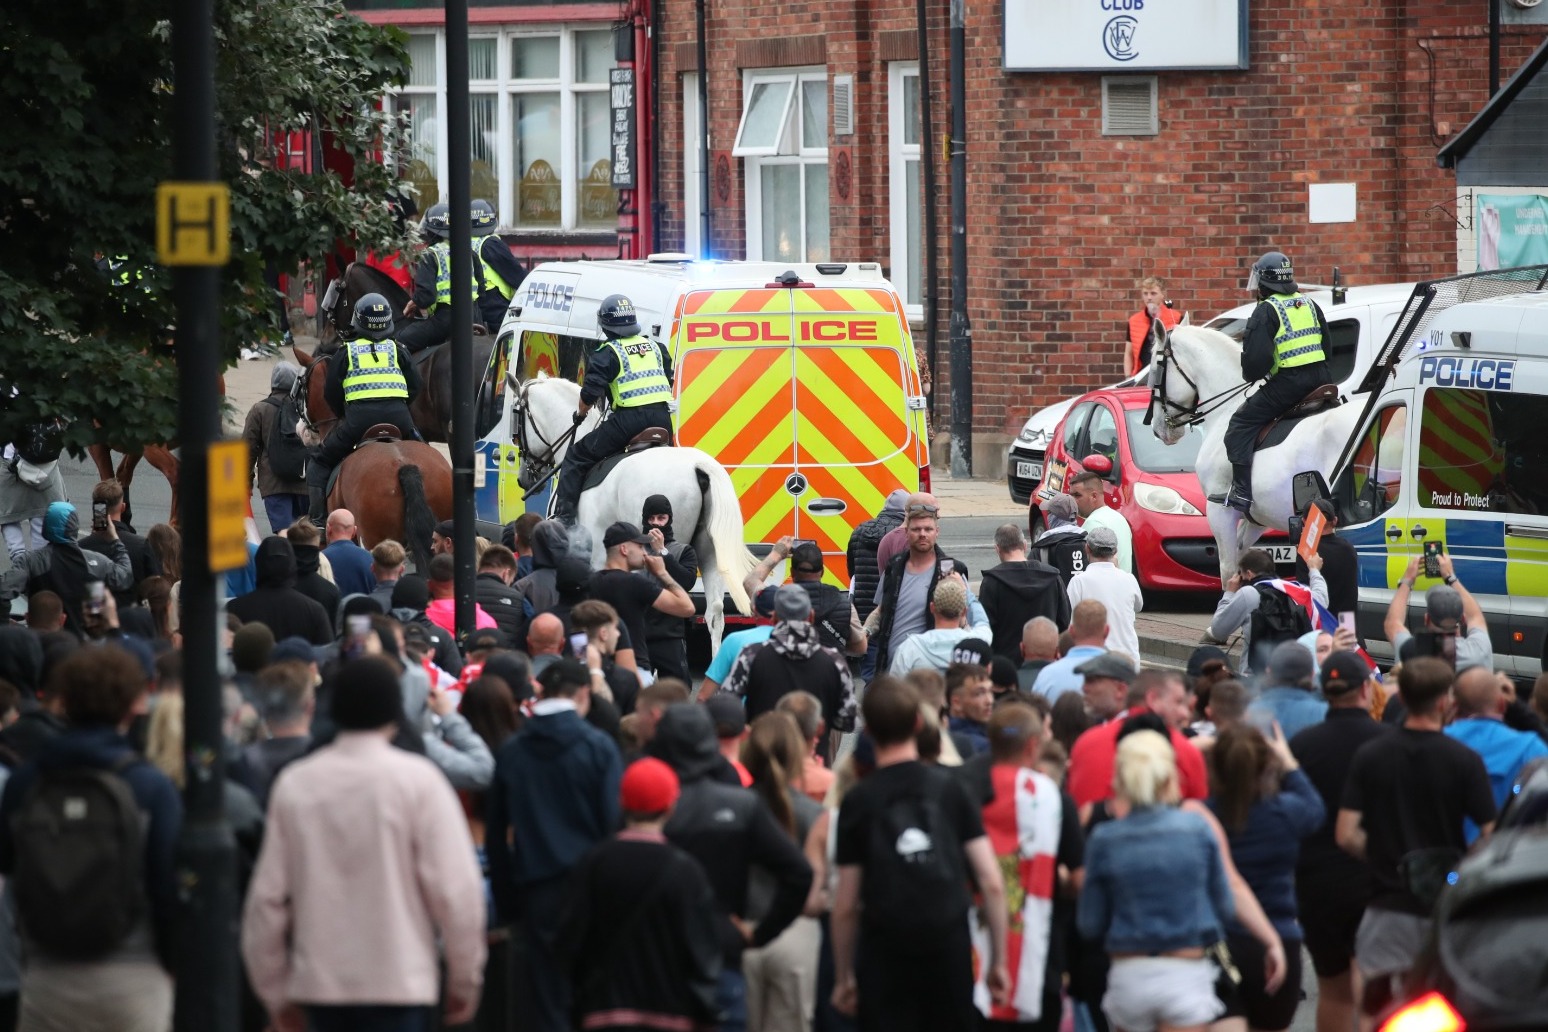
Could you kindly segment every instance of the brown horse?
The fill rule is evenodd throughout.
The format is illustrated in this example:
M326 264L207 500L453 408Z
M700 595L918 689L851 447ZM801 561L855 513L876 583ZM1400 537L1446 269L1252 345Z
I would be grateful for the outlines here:
M341 339L350 332L355 302L371 292L381 293L393 310L395 324L400 325L406 320L402 310L410 299L396 281L376 268L354 261L330 288L331 304L325 306L322 335L317 350L317 357L332 354ZM453 409L450 347L443 345L424 350L411 357L424 386L410 408L411 416L425 441L448 443L450 438ZM472 365L475 391L489 360L495 339L481 324L474 324ZM297 351L297 360L306 363Z
M136 468L142 457L168 480L171 491L169 523L175 527L179 520L179 480L180 460L171 450L178 445L174 441L165 443L151 443L123 453L115 470L113 463L113 448L101 442L89 445L87 451L97 468L99 480L117 479L124 492L124 521L132 524L133 514L130 498L130 488ZM226 382L222 375L217 378L217 391L222 400L226 395Z
M354 514L363 545L368 549L385 539L400 541L414 558L416 571L424 573L430 562L431 534L437 520L452 517L452 472L448 460L427 443L398 440L394 432L393 437L368 439L342 460L328 503L330 509L343 508ZM293 391L308 430L322 438L340 421L324 398L327 364L297 350L295 355L305 368Z

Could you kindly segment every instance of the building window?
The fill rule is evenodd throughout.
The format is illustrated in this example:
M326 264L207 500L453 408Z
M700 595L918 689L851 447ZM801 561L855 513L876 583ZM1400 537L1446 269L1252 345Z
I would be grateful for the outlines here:
M910 317L922 317L923 294L922 277L923 208L921 174L920 92L918 64L910 62L894 62L889 69L889 170L890 198L891 278L903 299Z
M485 198L498 208L501 226L538 231L611 230L617 226L618 192L611 186L609 70L614 66L612 33L607 27L524 27L471 37L469 56L473 196ZM447 170L445 125L439 115L447 102L442 30L409 35L410 83L396 92L390 102L408 121L410 140L402 160L405 178L417 188L421 210L443 198Z
M794 69L790 70L747 72L744 81L744 109L732 154L745 158L747 205L747 255L750 260L826 262L829 256L829 206L827 157L828 113L826 73L820 69Z

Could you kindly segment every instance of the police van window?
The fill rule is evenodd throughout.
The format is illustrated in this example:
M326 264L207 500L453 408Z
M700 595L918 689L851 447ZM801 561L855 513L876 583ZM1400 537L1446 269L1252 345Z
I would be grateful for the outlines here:
M503 338L491 351L490 358L478 388L475 407L475 437L482 438L490 432L499 420L502 413L507 383L507 372L509 367L510 341Z
M1099 404L1094 407L1086 435L1087 441L1085 453L1074 457L1078 459L1090 454L1099 454L1109 459L1113 464L1113 471L1107 479L1116 479L1118 468L1118 455L1117 426L1113 413L1107 406Z
M583 338L529 330L522 334L519 353L515 363L516 374L521 381L535 377L540 373L579 382L584 376L586 354L593 348L593 342Z
M1240 343L1245 333L1247 319L1242 317L1221 316L1205 324L1205 328L1213 329L1225 334Z
M1548 444L1541 431L1540 401L1536 396L1468 388L1443 387L1426 390L1422 404L1418 464L1419 504L1434 509L1524 514L1548 512Z
M1075 408L1065 420L1063 436L1063 449L1067 458L1079 459L1083 453L1079 451L1082 430L1092 411L1096 407L1095 403L1087 402Z
M1330 380L1335 383L1341 383L1350 377L1354 371L1361 331L1360 322L1356 319L1344 319L1330 322L1328 326L1328 339L1325 343L1325 354L1329 369Z
M1333 492L1342 525L1361 524L1377 518L1393 506L1401 493L1407 421L1406 405L1396 404L1380 410L1373 422L1361 436L1353 460L1334 485Z

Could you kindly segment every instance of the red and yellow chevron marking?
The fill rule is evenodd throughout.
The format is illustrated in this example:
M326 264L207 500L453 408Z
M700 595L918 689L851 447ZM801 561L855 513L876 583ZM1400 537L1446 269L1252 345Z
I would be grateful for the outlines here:
M1419 487L1421 504L1429 505L1436 496L1457 498L1454 508L1468 508L1461 500L1461 494L1484 495L1503 469L1503 457L1495 448L1487 392L1467 389L1433 388L1425 392L1419 446Z
M742 314L768 312L788 312L791 307L787 289L754 288L750 289L722 289L697 291L687 294L684 315Z
M558 377L558 344L556 335L539 331L527 331L522 334L521 350L522 379L534 379L540 372L552 377Z

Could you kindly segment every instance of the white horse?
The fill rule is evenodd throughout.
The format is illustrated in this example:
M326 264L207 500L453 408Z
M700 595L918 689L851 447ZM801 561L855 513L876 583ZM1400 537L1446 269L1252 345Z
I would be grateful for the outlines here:
M719 648L724 625L724 594L728 592L740 611L750 616L753 609L742 582L759 562L746 548L739 500L729 474L712 456L696 448L655 447L624 457L600 484L581 492L576 522L591 531L593 567L600 567L605 559L601 531L617 520L638 524L646 497L662 493L671 501L674 525L697 552L713 648ZM574 382L539 374L535 378L512 384L512 423L521 449L519 482L525 489L548 478L563 460L571 444L600 425L599 410L595 406L571 437L572 417L578 407L580 388Z
M1152 426L1156 437L1167 445L1180 441L1190 423L1201 422L1204 436L1195 467L1207 500L1207 517L1219 551L1222 586L1237 570L1238 556L1270 528L1286 530L1293 511L1293 478L1299 472L1317 470L1329 477L1363 407L1353 401L1302 419L1280 443L1257 451L1252 467L1253 504L1247 520L1241 512L1222 504L1231 482L1231 466L1225 453L1224 437L1230 418L1251 392L1241 374L1241 345L1229 336L1205 327L1178 326L1171 331L1152 364L1150 384L1153 390Z

